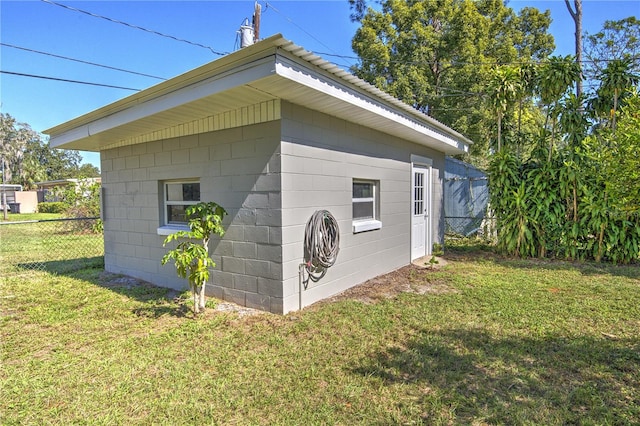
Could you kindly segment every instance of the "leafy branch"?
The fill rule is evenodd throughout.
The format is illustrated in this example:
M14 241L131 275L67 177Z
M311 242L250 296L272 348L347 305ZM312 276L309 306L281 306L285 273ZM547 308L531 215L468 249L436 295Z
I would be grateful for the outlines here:
M205 288L210 276L210 270L216 265L209 255L209 242L212 235L223 236L225 232L221 222L227 213L224 208L214 202L201 202L186 209L186 214L189 219L189 225L190 231L179 231L168 236L165 240L163 246L175 240L187 239L179 242L177 246L164 255L161 261L163 265L173 259L176 268L176 272L179 277L188 279L194 300L194 313L199 314L205 307L206 302L205 295Z

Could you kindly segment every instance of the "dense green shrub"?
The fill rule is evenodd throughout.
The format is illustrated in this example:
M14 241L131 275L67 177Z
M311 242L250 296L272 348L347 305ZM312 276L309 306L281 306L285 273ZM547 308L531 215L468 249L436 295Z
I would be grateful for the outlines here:
M38 204L38 213L64 213L67 208L66 204L62 202L42 202Z
M607 192L607 175L597 157L599 147L582 144L572 150L566 148L556 151L550 156L542 144L527 161L521 161L512 153L505 150L495 155L489 168L491 205L497 219L498 235L498 249L507 254L518 256L560 257L570 260L589 260L628 263L640 260L640 212L623 209Z

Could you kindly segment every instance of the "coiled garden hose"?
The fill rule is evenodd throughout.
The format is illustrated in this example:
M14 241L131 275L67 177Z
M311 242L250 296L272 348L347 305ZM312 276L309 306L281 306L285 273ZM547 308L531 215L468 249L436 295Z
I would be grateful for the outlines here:
M326 210L317 210L311 217L307 223L305 230L304 251L304 264L308 274L308 278L304 280L305 289L309 279L316 282L326 274L326 270L335 263L339 250L339 245L340 235L338 223L332 214Z

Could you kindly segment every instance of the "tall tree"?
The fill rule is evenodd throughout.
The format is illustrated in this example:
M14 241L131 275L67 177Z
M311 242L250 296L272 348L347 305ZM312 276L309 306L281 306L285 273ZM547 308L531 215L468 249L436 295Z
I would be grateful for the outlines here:
M496 118L494 109L482 100L491 77L491 71L496 65L543 59L554 49L553 37L547 32L551 20L549 11L542 13L532 8L524 8L518 15L501 0L416 0L382 0L380 10L356 8L354 15L361 25L352 42L353 48L360 58L360 63L352 69L355 74L429 115L465 134L476 142L472 147L473 153L484 157ZM351 4L362 5L364 1L354 0Z
M602 170L607 176L606 188L615 204L624 211L640 213L640 158L638 151L640 144L640 95L636 92L631 92L626 103L621 109L617 129L603 129L602 137L608 149L602 150L603 158ZM601 146L599 140L596 146Z
M541 64L537 76L537 84L541 101L546 107L547 112L545 122L544 132L547 132L550 122L549 154L548 154L550 161L556 140L557 119L562 111L560 107L561 101L571 87L580 77L580 68L577 62L570 56L561 57L555 56Z
M14 183L23 185L27 189L33 188L33 183L44 180L52 180L77 177L81 174L91 174L95 177L97 169L92 166L81 166L81 155L76 151L51 149L44 138L27 124L17 122L15 118L3 112L0 116L0 158L4 166L4 174L2 178L3 183Z
M575 54L576 62L581 70L582 62L582 54L583 50L582 45L582 0L574 0L574 9L571 5L569 0L565 0L566 6L574 22L575 28ZM580 100L583 89L582 88L582 79L580 78L575 81L576 87L576 98Z
M587 60L585 63L585 78L591 80L597 79L611 60L626 60L630 61L629 71L633 73L640 73L640 21L634 15L621 20L613 21L605 21L602 30L594 34L586 34L584 48L584 56Z
M607 65L600 74L600 86L596 92L596 96L593 100L592 104L596 116L604 117L611 123L611 127L615 135L616 123L616 117L620 102L627 94L637 86L640 81L640 76L632 71L632 61L629 57L628 59L616 59L609 61Z
M53 149L42 139L37 139L28 144L25 154L27 158L33 158L44 167L46 175L46 180L55 180L76 177L78 177L78 171L80 167L82 158L80 154L76 151Z
M490 105L494 108L497 118L497 150L500 151L502 147L502 120L504 116L517 99L522 90L521 74L518 68L511 66L502 66L495 69L490 80L488 97Z
M91 178L100 176L100 170L95 166L91 164L83 163L78 169L74 177L79 178Z
M37 134L27 125L18 122L10 114L0 113L0 154L3 172L2 183L14 182L14 177L18 177L20 173L22 160L24 156L24 152L28 143L37 137Z

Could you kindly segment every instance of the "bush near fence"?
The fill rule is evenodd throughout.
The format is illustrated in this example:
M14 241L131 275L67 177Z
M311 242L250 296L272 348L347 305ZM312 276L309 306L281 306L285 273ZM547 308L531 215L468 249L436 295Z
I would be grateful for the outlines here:
M42 202L38 204L38 213L63 213L67 207L66 203L60 202Z
M0 233L1 237L0 252L2 260L0 264L0 275L17 274L38 270L43 270L60 273L64 273L89 267L102 267L104 263L104 241L100 226L101 222L99 218L70 218L64 219L39 220L18 222L0 222Z

